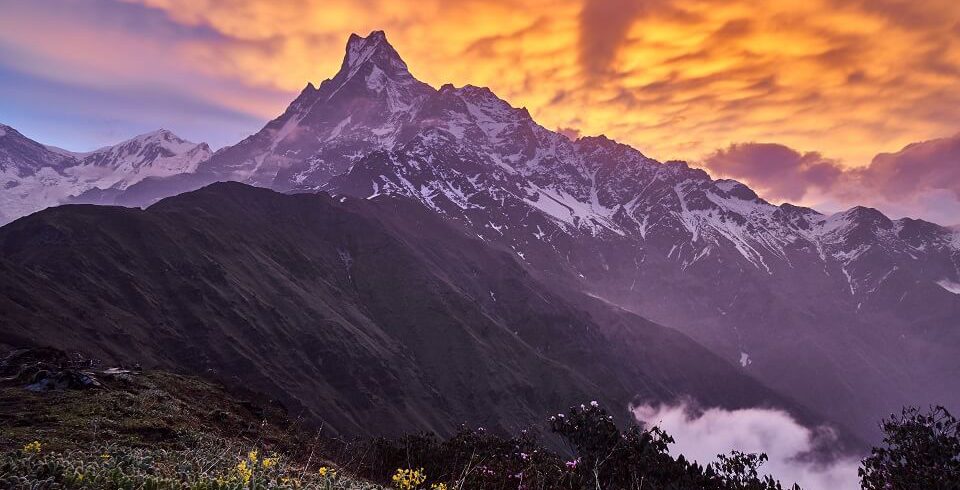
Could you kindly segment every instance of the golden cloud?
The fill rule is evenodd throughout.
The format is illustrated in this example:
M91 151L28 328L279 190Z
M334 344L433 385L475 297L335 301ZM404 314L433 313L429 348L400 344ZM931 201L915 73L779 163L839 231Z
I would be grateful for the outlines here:
M330 77L338 69L347 35L382 28L418 78L437 86L443 83L486 85L516 106L526 106L545 127L574 128L583 134L606 134L662 159L680 158L699 160L717 148L744 141L769 141L832 155L848 166L865 165L877 152L895 150L910 142L955 134L958 123L955 108L960 106L960 12L954 0L901 1L897 0L740 0L719 3L707 0L422 0L414 1L386 0L124 0L160 11L178 25L214 31L218 36L183 39L173 47L187 70L256 88L294 93L307 82ZM283 107L258 107L264 117L278 114Z

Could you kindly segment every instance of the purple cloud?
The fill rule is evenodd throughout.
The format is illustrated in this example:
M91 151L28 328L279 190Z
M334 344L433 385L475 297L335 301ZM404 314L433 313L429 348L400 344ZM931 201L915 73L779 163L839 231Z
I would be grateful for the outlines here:
M802 153L783 145L770 143L742 143L732 145L725 149L718 150L705 159L704 164L711 170L722 175L746 180L768 197L775 199L800 200L813 188L828 189L845 173L837 162L826 158L816 152Z
M862 172L862 179L865 184L882 192L890 199L909 197L918 193L941 190L948 191L960 200L960 133L951 137L938 139L910 144L897 153L882 153L876 156L869 167Z
M949 225L954 224L960 211L960 134L950 137L913 143L894 153L882 153L875 156L868 167L846 169L836 160L827 158L816 152L801 152L780 144L766 143L740 143L716 151L705 158L702 164L719 176L732 177L746 181L756 188L762 196L774 200L800 201L815 194L820 203L833 208L843 208L861 204L877 207L892 215L920 217Z

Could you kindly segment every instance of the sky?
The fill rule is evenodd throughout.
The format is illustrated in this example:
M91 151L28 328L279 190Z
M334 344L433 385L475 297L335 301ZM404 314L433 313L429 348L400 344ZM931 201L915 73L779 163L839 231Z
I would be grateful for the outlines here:
M743 179L773 202L789 201L831 211L859 203L876 206L892 215L916 215L948 224L960 223L960 11L955 0L463 0L0 0L0 121L41 142L81 152L161 127L215 147L235 143L280 113L307 82L317 83L337 72L348 34L384 30L415 76L436 87L446 82L487 86L514 105L526 107L540 124L573 135L606 134L660 160L683 159L707 168L713 175Z

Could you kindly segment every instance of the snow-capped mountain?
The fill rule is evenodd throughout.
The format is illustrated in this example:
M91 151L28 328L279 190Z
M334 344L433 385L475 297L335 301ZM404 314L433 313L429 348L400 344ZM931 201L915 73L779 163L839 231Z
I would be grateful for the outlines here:
M138 136L115 145L84 153L71 152L37 143L8 126L0 125L0 199L0 223L64 202L74 202L79 195L122 191L131 185L149 177L163 177L194 172L200 162L209 158L212 152L205 143L196 144L182 139L168 130L160 130Z
M351 36L340 72L334 78L324 81L317 89L310 83L281 116L267 124L263 130L235 145L217 153L211 160L203 165L203 170L217 176L282 190L309 188L323 185L333 176L345 173L354 161L376 149L389 148L404 137L397 132L411 123L413 104L426 98L436 91L411 76L406 65L380 31L365 38Z
M95 179L99 188L125 189L130 185L148 177L161 177L194 172L200 162L209 158L213 154L206 143L193 143L180 138L170 131L163 129L144 134L112 146L105 147L92 152L80 155L82 168L78 169L78 175L83 174L85 179Z
M872 414L885 413L901 404L931 401L960 404L958 384L941 373L958 372L960 343L960 236L957 231L915 219L890 220L876 210L858 207L831 216L791 204L771 205L738 181L713 179L705 172L681 162L659 163L633 148L599 136L572 140L537 124L525 109L513 107L484 87L444 85L437 90L416 80L381 32L363 38L351 36L340 72L316 88L309 84L285 112L259 132L199 165L210 181L226 177L285 191L323 191L369 199L391 196L411 199L463 226L473 234L505 248L533 270L571 283L614 304L683 330L766 383L843 419L865 435L872 430Z
M601 136L572 140L537 124L525 109L513 107L484 87L443 85L438 90L415 79L381 31L365 37L351 36L340 72L317 87L309 83L284 113L257 133L172 177L143 179L90 200L142 205L219 180L237 180L286 192L324 192L372 200L398 198L412 200L455 223L469 233L510 253L530 270L687 333L755 377L869 437L875 419L906 404L940 403L960 408L960 383L952 374L960 371L960 232L917 219L891 220L876 210L860 207L831 215L788 204L772 205L739 181L715 179L683 162L657 162L635 149ZM50 160L50 172L57 173L57 154L49 150L36 158ZM27 145L14 150L26 154L40 150Z

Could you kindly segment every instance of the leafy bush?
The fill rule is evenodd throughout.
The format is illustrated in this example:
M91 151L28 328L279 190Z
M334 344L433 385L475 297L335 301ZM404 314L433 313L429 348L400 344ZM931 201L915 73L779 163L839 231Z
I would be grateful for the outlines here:
M549 419L548 429L567 444L569 457L564 457L546 448L529 430L509 439L490 434L482 429L462 429L450 439L441 440L431 435L409 436L394 440L378 439L354 451L367 455L366 459L352 467L353 471L377 481L387 481L390 477L387 468L419 468L424 481L434 485L447 484L449 488L477 489L576 490L601 488L607 490L646 488L666 489L779 490L782 486L772 478L759 476L758 469L766 460L766 456L737 453L721 457L716 466L702 466L668 454L668 445L674 440L659 428L644 429L635 425L622 432L607 412L595 403L569 409L569 414L559 414ZM401 484L394 480L397 487L405 490L418 487Z
M957 420L943 406L935 406L925 413L916 408L904 408L899 416L893 415L880 423L885 434L882 447L874 448L870 457L864 460L859 471L862 487L867 490L960 489L960 428Z

